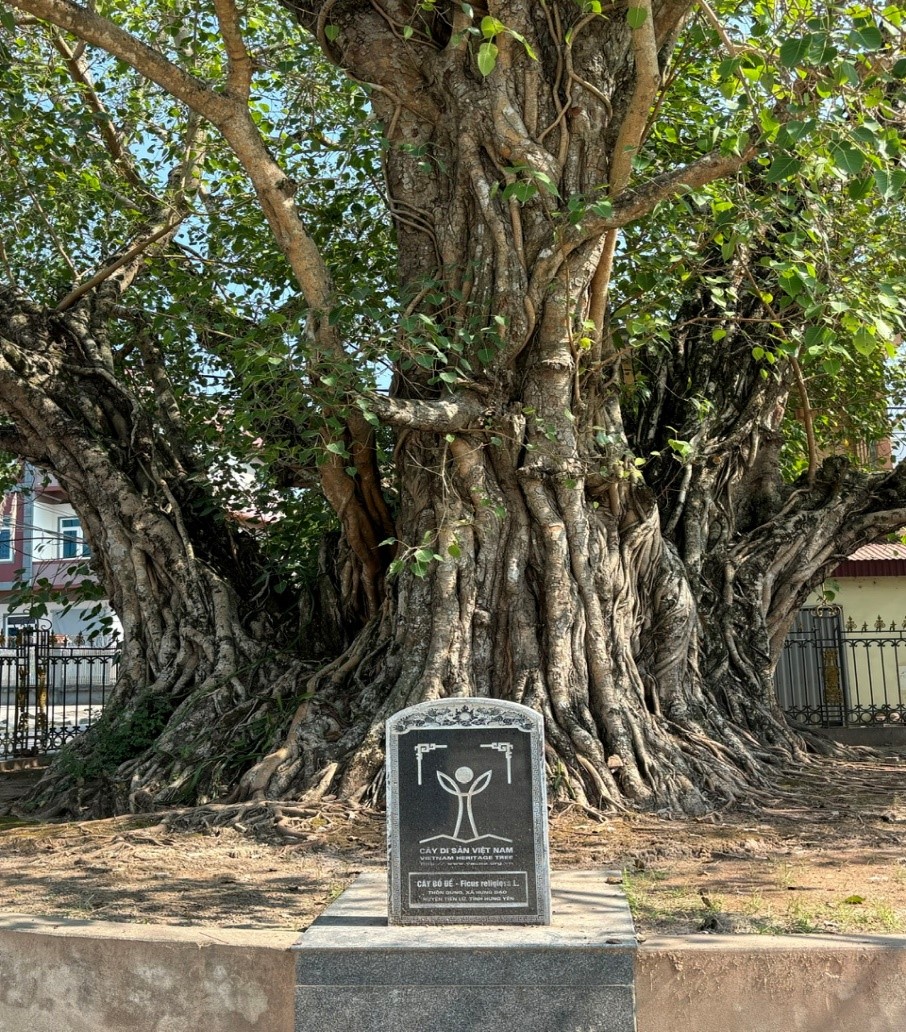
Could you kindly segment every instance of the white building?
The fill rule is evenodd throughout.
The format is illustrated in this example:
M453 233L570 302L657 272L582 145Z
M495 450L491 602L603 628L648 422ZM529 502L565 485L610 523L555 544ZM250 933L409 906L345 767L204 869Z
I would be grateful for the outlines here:
M77 588L89 575L90 550L79 520L59 482L26 464L18 485L4 496L0 510L0 630L6 639L16 634L19 628L37 623L59 637L73 641L122 632L119 623L106 601L79 601ZM30 613L25 606L11 607L11 597L21 594L22 586L32 586L38 591L51 590L56 600L43 602L43 608Z

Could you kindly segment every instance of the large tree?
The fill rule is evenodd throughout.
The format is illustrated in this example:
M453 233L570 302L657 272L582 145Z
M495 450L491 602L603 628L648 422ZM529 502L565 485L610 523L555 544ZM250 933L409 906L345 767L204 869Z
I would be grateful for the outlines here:
M77 5L66 0L5 0L7 123L19 126L3 189L28 215L7 234L0 306L0 405L4 448L52 471L68 490L95 551L97 571L124 623L127 661L103 723L60 757L39 792L43 803L111 809L224 796L373 795L381 784L383 719L402 706L447 695L488 695L527 703L544 713L553 788L592 806L628 804L693 812L738 796L805 747L776 706L771 673L797 608L843 554L906 523L906 472L864 470L841 456L846 444L883 434L894 344L903 325L902 236L902 7L656 2L605 5L597 0L288 0L284 12L253 3ZM270 499L250 528L235 518L241 462L249 461ZM318 557L286 539L295 525L309 538L326 521L311 496L320 491L339 530ZM317 50L348 77L332 79Z

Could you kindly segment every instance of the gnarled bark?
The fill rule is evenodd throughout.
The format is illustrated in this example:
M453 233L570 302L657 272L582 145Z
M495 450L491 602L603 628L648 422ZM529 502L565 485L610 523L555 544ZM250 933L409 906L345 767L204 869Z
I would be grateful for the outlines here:
M200 798L228 790L248 760L279 725L279 707L295 697L297 682L311 664L293 640L298 631L294 598L277 594L261 580L265 565L253 536L217 512L203 472L178 423L178 410L169 407L165 436L161 433L163 415L116 377L103 319L96 320L89 305L64 314L47 312L7 290L0 294L0 392L5 416L13 423L4 431L4 443L25 459L53 472L67 490L92 548L94 569L122 623L124 637L119 679L102 721L68 751L38 790L38 799L52 808L80 806L82 796L94 810L141 808L148 803ZM156 356L147 352L148 372Z

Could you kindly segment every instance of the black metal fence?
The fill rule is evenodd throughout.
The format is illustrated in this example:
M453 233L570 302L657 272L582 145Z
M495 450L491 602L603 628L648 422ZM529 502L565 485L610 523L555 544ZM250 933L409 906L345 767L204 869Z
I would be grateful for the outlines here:
M40 755L53 752L89 727L100 715L117 676L119 653L115 645L71 644L45 630L24 628L8 640L0 638L0 759Z
M899 627L878 617L872 629L845 620L839 607L803 609L786 641L774 676L779 701L791 722L815 726L906 726L906 619ZM97 720L117 679L119 656L117 644L70 642L42 629L24 628L7 640L0 634L0 759L53 753Z
M866 623L859 627L850 619L845 622L839 607L826 606L802 611L786 641L775 675L775 683L780 703L793 723L817 726L906 726L906 619L900 626L879 616L871 629Z

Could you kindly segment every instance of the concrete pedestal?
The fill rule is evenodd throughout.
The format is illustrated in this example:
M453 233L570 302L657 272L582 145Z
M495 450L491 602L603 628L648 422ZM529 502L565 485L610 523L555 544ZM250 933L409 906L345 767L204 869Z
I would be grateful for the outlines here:
M548 926L482 926L411 927L387 926L387 877L381 873L363 874L301 937L297 946L296 1032L574 1032L635 1032L633 975L636 945L631 917L620 887L606 882L609 871L571 872L552 874L553 923Z

